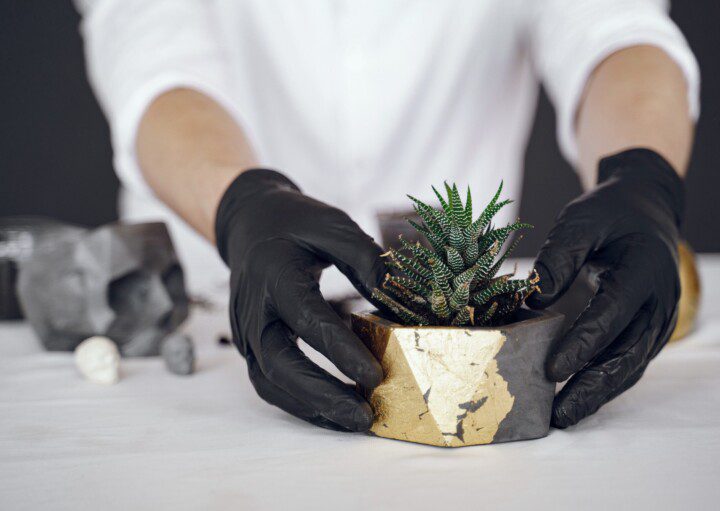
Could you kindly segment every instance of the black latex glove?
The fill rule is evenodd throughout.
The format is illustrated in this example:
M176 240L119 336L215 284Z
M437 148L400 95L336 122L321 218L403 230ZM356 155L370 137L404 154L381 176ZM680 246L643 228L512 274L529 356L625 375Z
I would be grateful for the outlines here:
M369 297L372 289L380 284L386 270L380 257L382 250L344 212L303 195L295 184L278 172L265 169L252 169L238 176L225 192L217 212L216 233L219 252L231 270L230 318L234 342L247 361L251 380L258 394L267 401L298 417L320 426L337 430L362 431L369 429L373 418L372 408L357 392L310 361L296 345L298 336L329 359L346 375L368 389L375 388L382 379L382 369L371 353L326 302L319 291L318 280L322 269L330 264L337 266L364 296Z
M568 288L583 267L588 265L597 285L596 294L565 336L555 344L547 360L546 373L552 381L560 382L572 377L555 398L551 423L560 429L575 424L630 387L639 380L650 361L668 341L676 321L676 310L680 292L677 254L678 232L684 205L683 183L670 164L655 152L645 149L631 149L600 161L598 187L566 205L535 261L542 292L531 296L527 302L530 307L543 308L555 302Z

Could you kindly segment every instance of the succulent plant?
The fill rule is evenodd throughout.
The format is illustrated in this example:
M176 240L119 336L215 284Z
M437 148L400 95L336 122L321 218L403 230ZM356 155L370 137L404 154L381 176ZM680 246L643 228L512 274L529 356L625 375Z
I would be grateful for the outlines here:
M501 324L522 305L527 297L538 288L538 277L534 269L526 279L513 279L515 272L496 276L503 263L520 241L521 235L500 255L503 246L513 232L533 226L519 221L495 229L491 220L511 200L499 200L503 183L477 219L473 220L471 191L468 186L466 201L463 205L457 186L445 184L446 198L433 188L441 207L436 209L409 195L414 204L414 210L423 222L408 221L427 241L427 247L418 242L412 243L400 237L401 249L391 249L383 255L388 259L388 265L397 271L387 274L381 288L375 288L372 295L375 301L394 314L401 323L410 326L487 326Z

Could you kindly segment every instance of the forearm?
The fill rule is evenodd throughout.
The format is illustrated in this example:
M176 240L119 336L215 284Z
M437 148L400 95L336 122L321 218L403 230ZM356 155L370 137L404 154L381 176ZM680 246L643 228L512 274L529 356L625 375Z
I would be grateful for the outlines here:
M144 178L158 197L212 243L215 237L214 229L215 215L219 201L231 181L241 172L257 164L251 147L241 128L221 106L206 96L196 91L187 89L176 89L159 96L146 111L140 123L136 144L138 159Z
M666 53L656 47L646 46L635 46L614 53L597 67L587 85L583 99L578 110L576 125L580 158L579 165L583 183L587 189L596 182L597 164L604 157L630 147L644 147L652 149L664 156L681 175L685 174L692 144L694 126L690 115L687 98L687 85L682 71Z

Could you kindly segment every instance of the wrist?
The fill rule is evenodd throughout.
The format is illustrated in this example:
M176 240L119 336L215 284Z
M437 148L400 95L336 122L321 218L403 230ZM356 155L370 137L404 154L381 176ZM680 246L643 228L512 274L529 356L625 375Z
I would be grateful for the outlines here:
M684 183L676 171L668 161L655 151L645 148L632 148L601 159L599 163L598 186L604 186L618 182L627 183L631 194L628 200L641 201L644 197L656 204L663 206L663 211L671 216L676 226L680 225L684 216Z
M265 168L251 168L240 173L229 183L220 199L215 215L215 235L216 245L221 257L227 264L229 255L227 249L229 238L234 226L238 226L238 220L249 215L257 215L262 208L263 202L263 195L274 190L292 190L300 192L299 188L294 182L278 171Z

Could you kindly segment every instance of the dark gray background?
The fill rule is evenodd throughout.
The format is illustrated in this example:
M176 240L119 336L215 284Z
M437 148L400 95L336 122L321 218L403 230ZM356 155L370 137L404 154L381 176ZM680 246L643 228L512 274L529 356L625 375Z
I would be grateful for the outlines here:
M107 126L87 83L78 28L79 18L69 0L0 0L0 215L40 214L88 225L96 225L115 219L117 182L112 170ZM687 179L688 205L684 234L696 250L720 252L720 231L714 227L718 214L720 179L717 164L720 158L720 3L716 0L675 0L672 14L689 41L700 63L703 81L702 110L691 168ZM555 139L554 113L544 95L540 100L532 138L527 151L524 189L521 202L521 217L537 225L517 250L520 255L531 255L538 249L561 206L581 191L571 168L560 158Z

